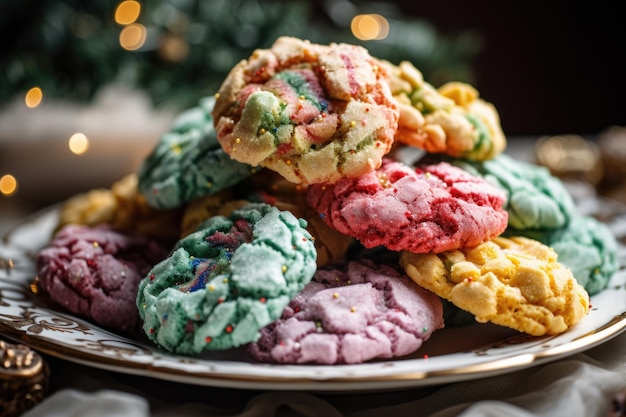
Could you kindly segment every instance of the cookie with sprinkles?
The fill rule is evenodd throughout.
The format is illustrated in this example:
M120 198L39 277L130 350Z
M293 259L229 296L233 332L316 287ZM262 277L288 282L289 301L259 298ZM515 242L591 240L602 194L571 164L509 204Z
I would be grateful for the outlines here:
M51 299L71 312L109 329L125 332L134 332L139 330L140 325L135 303L135 299L139 282L153 265L161 261L167 256L168 250L155 240L134 233L118 231L105 224L91 226L71 224L62 227L54 236L47 246L38 252L36 262L40 286Z
M280 319L261 330L261 339L249 345L248 350L252 357L260 362L281 363L355 364L378 358L391 358L412 354L437 330L444 327L441 298L417 285L409 278L388 265L376 265L369 260L353 261L342 267L331 267L318 270L313 279L288 305Z
M215 101L214 97L206 97L200 101L199 105L183 112L177 116L169 130L162 136L154 149L144 160L138 171L138 188L150 206L159 209L171 209L180 207L195 198L216 193L236 184L256 171L254 167L233 160L221 147L217 139L211 114Z
M494 105L480 98L478 90L466 83L450 82L436 88L424 80L421 72L406 60L396 66L386 62L385 63L391 75L391 85L392 93L399 103L400 113L396 141L422 149L430 153L445 154L450 156L480 161L490 159L502 153L506 147L507 141L501 126L500 117Z
M445 162L414 169L400 162L385 158L381 167L375 171L355 179L345 178L331 185L312 184L307 191L307 201L330 226L343 233L355 237L367 248L382 246L395 251L405 250L418 253L441 252L479 244L502 233L507 225L507 213L502 207L505 200L505 193L483 180Z
M242 61L231 70L219 90L213 113L218 139L223 148L233 159L254 166L263 166L278 172L289 181L300 184L331 183L343 177L356 177L377 168L390 149L396 132L399 114L396 102L391 95L388 74L385 68L362 47L348 44L319 45L291 37L279 37L270 49L258 49L247 59Z
M140 283L136 303L144 323L142 327L149 338L164 349L181 354L196 354L206 350L221 350L239 346L256 340L260 335L259 330L278 318L287 304L311 279L316 269L316 252L311 236L306 230L306 222L287 212L266 204L250 204L234 211L228 216L214 216L201 225L199 230L180 240L170 256L155 266Z

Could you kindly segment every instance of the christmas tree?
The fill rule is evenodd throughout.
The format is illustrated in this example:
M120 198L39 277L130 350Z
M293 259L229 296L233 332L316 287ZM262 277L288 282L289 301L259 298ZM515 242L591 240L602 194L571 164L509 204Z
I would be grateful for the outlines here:
M24 0L0 2L0 33L5 42L0 54L0 102L5 102L35 86L41 87L46 97L58 97L88 101L105 84L116 82L146 91L157 105L165 104L183 108L194 105L200 97L215 93L228 71L240 60L247 58L255 48L269 47L278 36L289 35L319 43L344 42L363 45L375 56L396 63L402 60L409 60L422 71L426 79L435 85L451 80L471 82L470 62L480 46L480 39L468 32L448 37L441 36L428 22L405 17L392 3L353 3L346 0L329 0L321 4L301 0L279 1L245 0L158 0L149 2L101 0ZM390 27L384 39L358 40L350 26L354 16L368 13L383 17Z

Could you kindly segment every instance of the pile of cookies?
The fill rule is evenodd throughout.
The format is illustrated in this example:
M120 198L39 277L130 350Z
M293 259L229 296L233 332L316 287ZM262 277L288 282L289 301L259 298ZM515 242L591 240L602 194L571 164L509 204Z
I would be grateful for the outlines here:
M95 190L67 201L61 208L57 233L38 257L39 280L46 296L73 312L115 331L143 333L165 350L187 355L245 346L253 361L285 363L355 363L412 354L439 328L458 325L449 313L459 309L480 322L490 322L533 335L559 334L580 321L589 311L589 295L602 291L617 268L617 243L608 228L594 219L578 214L566 187L546 169L505 156L506 141L496 109L467 84L454 82L435 89L408 61L396 65L371 56L364 47L346 44L319 45L291 37L281 37L268 49L259 49L232 69L215 96L206 98L179 116L138 170L107 190Z

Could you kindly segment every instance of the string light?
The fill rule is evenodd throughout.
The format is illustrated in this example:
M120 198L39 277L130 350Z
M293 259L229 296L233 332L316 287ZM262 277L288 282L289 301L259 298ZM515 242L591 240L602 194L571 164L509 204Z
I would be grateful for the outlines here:
M361 14L354 17L351 22L351 31L355 37L361 40L378 40L385 39L389 33L389 23L386 18L378 14Z
M81 155L88 151L89 146L89 142L87 137L82 133L75 133L69 138L68 145L71 152L77 155Z
M16 193L18 188L18 184L16 178L12 175L6 174L0 178L0 194L8 197Z
M182 37L175 35L167 35L162 37L159 46L159 55L165 60L172 62L181 62L185 60L189 54L190 49L188 44Z
M128 0L126 1L121 1L116 8L114 16L115 22L120 25L128 25L135 22L139 17L141 10L141 5L138 1Z
M124 27L120 33L119 40L121 47L127 50L132 51L139 49L145 43L146 39L147 32L146 28L142 25L137 23L133 23Z
M34 108L40 105L42 101L43 97L43 92L41 88L37 87L33 87L29 89L25 96L25 102L26 106L30 108Z

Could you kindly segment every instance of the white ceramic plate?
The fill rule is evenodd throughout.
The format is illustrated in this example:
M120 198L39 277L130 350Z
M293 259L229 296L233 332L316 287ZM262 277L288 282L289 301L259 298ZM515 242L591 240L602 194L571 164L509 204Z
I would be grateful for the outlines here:
M439 330L414 354L404 358L353 365L274 365L251 363L243 350L205 353L197 358L170 354L157 348L143 336L129 338L112 333L63 311L32 291L35 277L34 253L47 243L57 220L57 210L52 208L25 220L5 235L0 243L0 332L12 340L53 356L94 367L114 371L194 384L242 389L332 391L381 391L454 382L502 374L566 357L598 345L616 336L626 328L626 246L620 242L620 269L606 290L592 297L592 310L580 323L561 335L548 337L533 337L491 324L476 324ZM622 241L626 242L626 212L621 204L593 201L579 209L605 221Z

